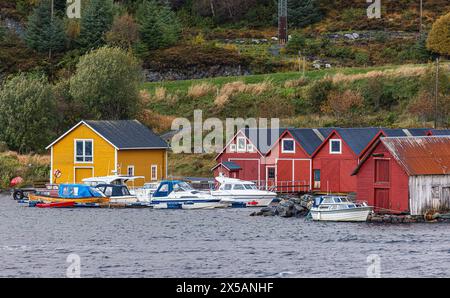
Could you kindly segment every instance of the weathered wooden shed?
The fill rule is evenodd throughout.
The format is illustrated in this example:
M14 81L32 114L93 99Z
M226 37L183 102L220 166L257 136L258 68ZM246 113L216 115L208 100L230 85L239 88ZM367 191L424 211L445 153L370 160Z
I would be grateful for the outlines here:
M368 153L353 173L357 178L357 199L367 201L379 211L398 213L402 212L414 215L420 215L431 209L440 210L450 210L450 136L427 136L425 137L400 137L382 138L372 145Z

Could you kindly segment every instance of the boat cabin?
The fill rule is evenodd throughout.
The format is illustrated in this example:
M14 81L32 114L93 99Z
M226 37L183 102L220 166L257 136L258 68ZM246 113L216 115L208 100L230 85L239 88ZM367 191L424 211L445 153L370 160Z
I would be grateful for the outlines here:
M95 187L95 188L102 192L104 194L108 197L118 197L131 196L130 192L127 186L126 185L108 184L100 184Z
M194 188L184 181L175 180L173 181L162 181L159 186L157 190L153 193L153 197L166 197L173 192L190 191L195 191Z
M60 184L58 192L58 198L73 199L87 198L96 197L104 197L104 195L96 189L86 185L76 184Z

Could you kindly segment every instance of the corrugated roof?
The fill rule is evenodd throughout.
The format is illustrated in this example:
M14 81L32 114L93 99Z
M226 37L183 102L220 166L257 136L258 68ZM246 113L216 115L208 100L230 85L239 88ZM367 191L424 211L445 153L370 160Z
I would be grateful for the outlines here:
M405 170L410 175L429 175L450 174L450 137L440 136L430 136L426 137L401 137L381 138L381 140L386 147L398 162Z
M450 136L450 129L433 129L429 131L433 134L431 135L438 136Z
M279 139L280 135L287 129L283 128L277 129L266 128L268 129L254 128L245 128L243 130L245 135L257 148L263 155L267 154L267 153L275 142Z
M136 120L113 120L111 121L83 121L89 126L119 149L128 149L151 148L167 148L168 146L164 140L148 128Z
M355 154L359 156L361 153L369 144L380 131L380 128L338 128L335 129L345 142L348 144Z

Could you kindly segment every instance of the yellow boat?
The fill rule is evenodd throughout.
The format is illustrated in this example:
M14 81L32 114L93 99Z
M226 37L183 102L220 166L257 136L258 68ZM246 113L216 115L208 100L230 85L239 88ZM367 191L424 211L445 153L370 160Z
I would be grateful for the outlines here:
M58 190L58 194L54 196L53 195L41 194L38 193L34 194L29 194L29 201L48 203L73 202L78 203L109 203L111 199L107 197L99 191L89 186L80 184L61 184Z

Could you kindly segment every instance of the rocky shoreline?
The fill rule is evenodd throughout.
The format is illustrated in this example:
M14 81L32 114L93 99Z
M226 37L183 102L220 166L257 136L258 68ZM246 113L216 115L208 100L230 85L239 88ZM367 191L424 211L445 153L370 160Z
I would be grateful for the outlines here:
M293 217L300 218L302 217L307 218L309 214L309 210L312 205L312 196L306 195L299 198L283 198L278 204L263 208L258 211L251 212L250 216L279 216L285 218L289 218ZM419 215L415 216L406 214L370 214L366 222L375 223L401 224L418 223L422 223L445 222L450 223L450 213L440 212L431 210L424 215Z

